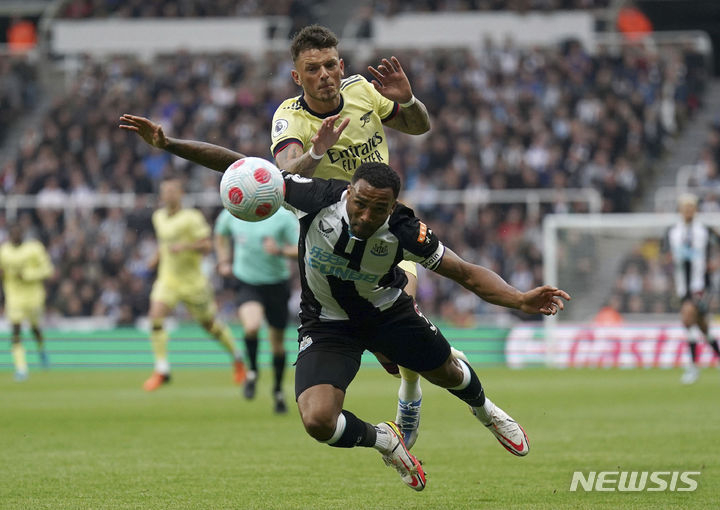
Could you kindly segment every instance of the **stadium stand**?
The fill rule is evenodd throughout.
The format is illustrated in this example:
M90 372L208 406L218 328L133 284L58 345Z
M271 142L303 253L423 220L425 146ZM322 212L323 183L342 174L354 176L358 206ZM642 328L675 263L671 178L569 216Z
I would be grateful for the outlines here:
M413 82L415 94L428 106L434 123L431 135L417 139L391 133L391 164L403 175L406 189L421 197L436 190L479 190L595 188L603 195L602 211L627 212L663 150L666 138L676 133L699 105L705 76L692 49L655 51L641 45L624 47L619 54L604 50L592 56L573 40L557 47L518 48L511 39L497 45L489 40L474 49L396 52ZM180 53L143 61L128 57L83 61L71 88L50 107L39 132L28 132L17 155L1 169L0 181L7 192L34 195L46 206L41 210L21 210L18 219L48 245L58 271L49 284L49 313L57 315L109 315L126 324L145 314L151 278L145 267L154 245L149 219L155 199L145 198L130 211L120 207L78 209L71 214L55 208L67 203L85 204L88 196L110 193L150 194L156 192L158 179L170 168L185 173L189 192L216 196L218 176L148 147L115 128L120 113L140 113L162 123L174 136L205 140L269 158L267 129L273 112L282 99L297 93L289 78L289 63L286 53L269 53L257 59L237 54L204 55ZM492 268L519 288L529 288L541 281L540 221L546 212L583 212L587 205L561 198L533 213L522 204L480 206L471 218L461 205L436 206L421 198L414 205L452 248L468 259ZM476 315L497 311L429 274L421 275L419 298L428 314L459 324L471 324ZM70 9L89 15L120 4L109 2L70 2ZM345 55L350 70L367 68L367 56ZM204 211L211 221L218 211L217 206L205 206ZM164 2L143 3L162 14ZM209 15L213 6L228 2L203 2ZM587 270L579 260L578 275ZM137 12L147 16L149 7ZM220 309L232 309L222 301ZM135 15L121 10L117 15Z
M68 18L111 17L187 17L284 15L291 16L302 11L308 12L324 2L311 2L300 0L267 0L262 2L237 0L187 0L180 2L169 0L131 0L122 2L115 0L72 0L65 5L61 16ZM460 1L414 0L372 0L371 4L374 12L379 15L393 15L405 12L449 12L470 10L475 11L545 11L579 9L600 9L609 7L610 0L464 0Z
M471 0L449 1L427 0L416 1L412 0L373 0L373 7L378 14L392 15L404 12L439 12L472 10L489 11L543 11L579 9L596 9L607 8L610 4L610 0Z

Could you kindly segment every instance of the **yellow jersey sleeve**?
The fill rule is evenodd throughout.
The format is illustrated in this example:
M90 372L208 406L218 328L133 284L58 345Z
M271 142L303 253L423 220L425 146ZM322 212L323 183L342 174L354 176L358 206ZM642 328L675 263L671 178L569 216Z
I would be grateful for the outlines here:
M188 228L195 241L209 237L211 234L211 228L204 216L199 210L193 209L188 211L189 215L188 222Z
M294 143L300 145L304 151L310 140L315 133L312 122L308 121L303 114L303 110L299 96L285 100L276 110L272 120L271 143L271 153L275 156L290 145Z
M27 261L22 270L22 277L24 281L32 282L41 281L51 276L53 268L50 258L44 246L38 241L29 241L27 248Z

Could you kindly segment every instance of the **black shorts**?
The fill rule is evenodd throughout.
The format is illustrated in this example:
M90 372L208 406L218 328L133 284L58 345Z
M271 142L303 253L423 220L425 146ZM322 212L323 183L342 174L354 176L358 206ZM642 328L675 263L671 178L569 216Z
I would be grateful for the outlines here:
M295 385L296 398L306 389L319 384L330 384L345 391L359 369L362 355L365 350L381 353L397 364L418 372L429 371L440 367L450 355L450 345L440 331L422 315L409 297L403 296L395 305L372 320L370 324L361 325L347 321L317 322L299 328L299 351L296 364Z
M288 303L290 296L290 290L289 283L285 281L275 284L253 285L237 279L234 286L237 306L240 306L247 302L253 301L263 304L265 316L269 325L275 328L283 329L287 326L288 318Z
M709 312L710 304L712 296L710 292L704 291L698 291L700 292L686 293L681 300L682 304L688 301L692 303L697 309L697 313L701 316L707 315Z

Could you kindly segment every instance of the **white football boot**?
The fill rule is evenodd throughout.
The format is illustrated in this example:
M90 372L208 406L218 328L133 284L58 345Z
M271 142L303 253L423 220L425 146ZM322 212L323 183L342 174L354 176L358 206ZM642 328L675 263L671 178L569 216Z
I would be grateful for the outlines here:
M471 408L472 412L479 421L484 424L497 439L504 448L514 455L519 456L525 456L529 451L529 441L522 427L516 422L505 412L487 398L485 404L482 408Z
M383 460L386 465L394 467L401 477L404 482L411 488L417 491L421 491L425 488L426 482L426 477L421 464L408 450L402 438L402 434L397 426L394 422L384 422L377 425L378 433L385 433L390 435L390 445L385 451L381 451Z

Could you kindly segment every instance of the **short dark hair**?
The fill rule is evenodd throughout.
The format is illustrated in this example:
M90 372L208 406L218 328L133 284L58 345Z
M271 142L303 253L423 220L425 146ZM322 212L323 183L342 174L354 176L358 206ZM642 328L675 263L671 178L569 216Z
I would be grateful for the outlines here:
M315 24L307 26L300 30L293 38L291 46L291 55L294 63L302 51L310 49L319 49L336 48L338 45L338 38L331 30L323 26Z
M396 199L399 195L401 184L399 175L387 164L378 162L367 162L361 164L356 170L352 178L353 184L362 179L366 181L372 186L376 188L391 188Z

